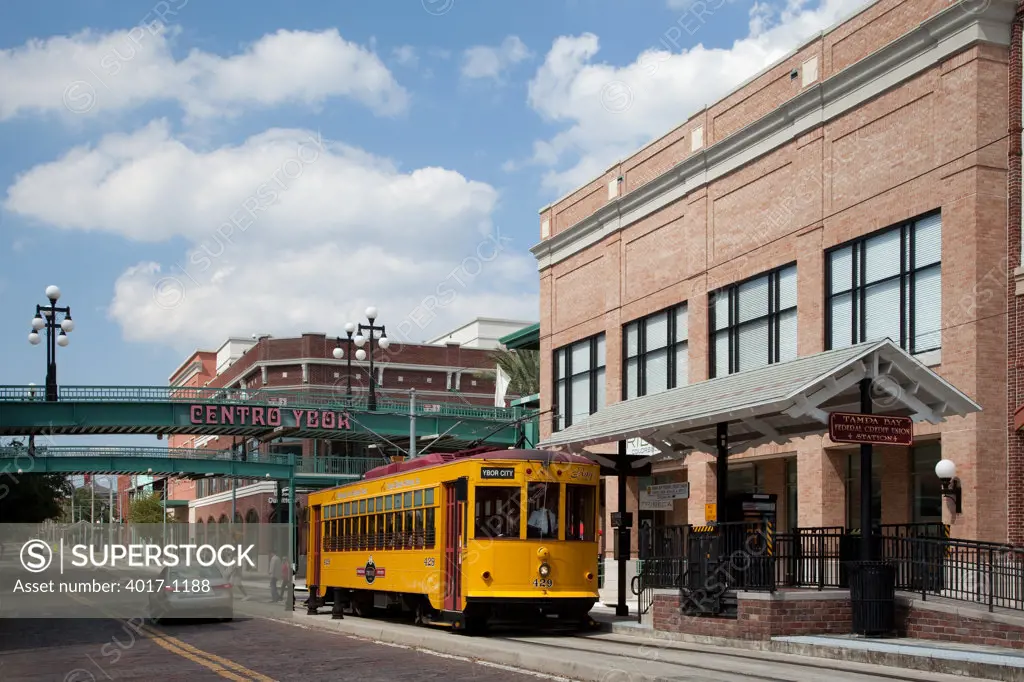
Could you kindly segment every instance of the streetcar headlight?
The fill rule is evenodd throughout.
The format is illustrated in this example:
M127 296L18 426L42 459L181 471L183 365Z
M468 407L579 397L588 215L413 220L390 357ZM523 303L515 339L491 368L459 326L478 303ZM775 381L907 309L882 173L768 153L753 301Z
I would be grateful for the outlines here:
M550 575L551 569L548 563L542 563L538 570L539 574L542 578L546 578Z

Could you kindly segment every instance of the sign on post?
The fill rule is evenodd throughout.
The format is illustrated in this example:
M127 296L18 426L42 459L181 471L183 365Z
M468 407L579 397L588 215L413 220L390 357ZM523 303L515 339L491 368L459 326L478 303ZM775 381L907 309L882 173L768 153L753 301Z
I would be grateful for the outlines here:
M705 523L712 523L717 521L717 503L706 503L705 506Z
M913 421L908 417L901 417L834 412L829 415L829 438L835 442L867 444L909 446L913 445Z
M660 498L652 496L645 490L641 490L639 496L639 509L643 511L672 511L674 508L674 500L671 498Z
M674 483L653 485L647 486L647 495L655 499L666 499L670 500L681 499L688 499L689 495L689 482L683 482L679 483Z

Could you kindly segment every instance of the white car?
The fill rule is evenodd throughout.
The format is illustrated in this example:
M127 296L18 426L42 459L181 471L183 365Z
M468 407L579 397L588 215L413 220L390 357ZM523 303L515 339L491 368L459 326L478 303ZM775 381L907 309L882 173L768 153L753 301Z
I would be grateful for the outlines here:
M159 589L150 594L149 601L150 618L154 622L177 618L216 619L224 621L233 620L233 592L232 585L216 567L195 567L165 567L160 573L157 584Z

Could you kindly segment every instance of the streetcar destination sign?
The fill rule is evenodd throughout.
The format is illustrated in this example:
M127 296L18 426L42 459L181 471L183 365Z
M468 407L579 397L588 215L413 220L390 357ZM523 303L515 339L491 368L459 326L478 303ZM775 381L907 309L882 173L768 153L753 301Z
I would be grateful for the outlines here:
M481 468L480 475L481 479L488 480L492 480L496 479L501 480L507 480L514 479L516 475L515 468L513 467L486 467Z
M836 442L908 446L913 445L913 423L910 417L901 417L835 412L829 416L829 438Z

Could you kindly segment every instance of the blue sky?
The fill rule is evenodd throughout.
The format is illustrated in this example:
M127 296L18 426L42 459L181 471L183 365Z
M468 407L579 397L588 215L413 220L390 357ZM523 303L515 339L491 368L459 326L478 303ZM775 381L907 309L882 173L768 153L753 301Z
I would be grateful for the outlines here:
M43 383L44 349L27 344L30 319L48 284L59 284L78 324L69 347L59 349L59 380L65 384L160 385L195 347L215 349L227 335L336 333L370 304L396 337L417 342L481 315L537 320L537 272L528 248L539 240L538 210L682 121L860 5L847 0L791 0L777 4L727 0L627 0L304 2L67 0L0 4L0 254L1 384ZM456 295L440 302L437 289L446 282Z

